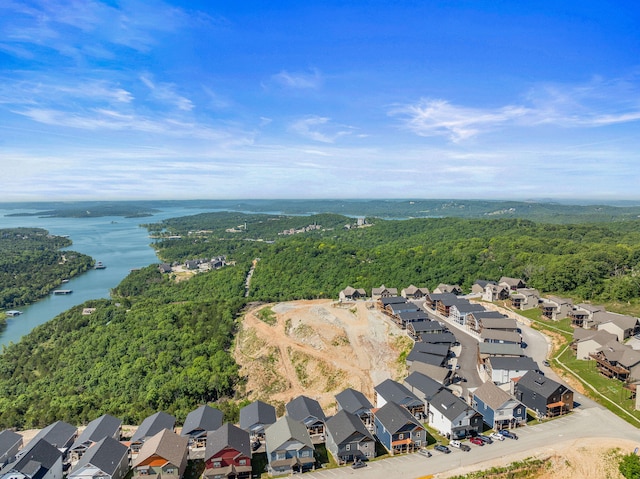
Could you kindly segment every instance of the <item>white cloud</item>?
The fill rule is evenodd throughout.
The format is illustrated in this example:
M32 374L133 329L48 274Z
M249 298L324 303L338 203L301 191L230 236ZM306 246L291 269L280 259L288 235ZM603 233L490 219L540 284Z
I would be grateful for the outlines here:
M321 86L323 79L318 70L314 69L310 73L300 72L295 72L295 73L284 70L272 76L272 81L283 87L294 89L316 89Z
M148 74L140 76L140 80L147 86L151 93L152 98L167 104L172 105L182 111L191 111L194 107L192 101L176 92L176 87L174 84L166 83L157 83L152 80Z
M337 127L330 124L330 119L325 117L315 116L312 116L294 121L289 128L291 131L305 138L324 143L332 143L340 137L351 134L351 130L340 129L340 126Z

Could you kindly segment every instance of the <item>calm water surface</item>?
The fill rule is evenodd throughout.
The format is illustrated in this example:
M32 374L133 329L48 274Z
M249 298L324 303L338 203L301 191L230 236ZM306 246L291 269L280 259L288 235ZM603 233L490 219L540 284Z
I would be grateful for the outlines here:
M140 268L159 261L150 245L151 240L146 229L138 225L145 223L154 223L167 218L191 215L213 210L197 210L177 207L167 209L150 217L138 218L107 217L95 218L62 218L8 217L4 215L27 210L7 210L0 208L0 228L21 227L36 227L43 228L55 235L68 235L73 242L69 249L86 254L103 263L107 269L89 271L62 285L61 289L71 289L74 293L67 295L51 295L31 305L16 308L24 313L14 318L7 318L7 325L0 335L0 346L16 342L35 327L51 319L74 306L91 299L109 298L110 290L121 282L129 273L131 269Z

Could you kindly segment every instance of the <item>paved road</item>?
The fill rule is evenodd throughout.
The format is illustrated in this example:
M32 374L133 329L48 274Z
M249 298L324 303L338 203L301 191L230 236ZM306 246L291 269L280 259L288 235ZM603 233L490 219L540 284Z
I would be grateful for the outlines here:
M433 457L426 458L417 454L411 454L370 462L366 468L354 470L349 467L305 473L305 477L313 478L334 479L351 478L358 476L369 479L387 479L399 477L414 479L429 474L438 474L458 467L471 466L495 459L505 458L505 464L512 461L508 456L521 457L530 457L554 452L557 444L570 440L595 437L622 438L636 441L640 447L640 430L627 423L602 407L582 407L575 410L572 414L533 426L527 426L517 429L520 440L507 440L480 447L472 445L472 450L468 452L452 449L453 453L445 455L432 450Z

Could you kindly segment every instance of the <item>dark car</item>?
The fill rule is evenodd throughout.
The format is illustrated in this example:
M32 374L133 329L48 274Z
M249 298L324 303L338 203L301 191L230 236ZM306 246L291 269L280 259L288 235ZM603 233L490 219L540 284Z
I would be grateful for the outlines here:
M451 450L446 446L439 444L438 444L433 448L436 450L443 453L447 454L451 453Z
M473 444L480 446L484 446L484 443L480 438L476 437L471 437L469 441Z
M489 437L490 436L482 435L475 436L486 444L492 444L493 442L493 440Z
M255 451L260 448L261 444L261 442L259 441L255 441L251 443L251 447L252 451Z
M506 430L500 430L499 433L505 437L508 438L516 440L518 439L518 436L514 433L510 431Z
M368 465L364 462L360 460L358 460L354 462L351 467L354 469L357 469L362 468L367 466Z

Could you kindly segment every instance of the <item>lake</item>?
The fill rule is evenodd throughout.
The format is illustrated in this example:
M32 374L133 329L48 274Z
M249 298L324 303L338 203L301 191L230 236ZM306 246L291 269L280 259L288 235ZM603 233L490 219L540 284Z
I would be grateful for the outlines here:
M68 235L73 242L69 249L88 255L106 265L105 269L89 271L72 279L59 288L72 290L73 294L63 295L51 295L31 305L14 308L24 313L7 319L6 327L0 334L0 345L7 345L11 342L16 342L35 327L51 319L74 306L91 299L109 298L111 289L118 285L129 273L131 269L140 268L159 261L150 245L151 240L146 229L138 225L158 222L164 219L222 210L200 210L178 207L166 208L150 217L138 218L109 217L89 218L41 218L33 216L9 217L4 215L22 212L31 212L27 210L3 209L0 206L0 228L27 227L36 227L45 229L55 235Z

